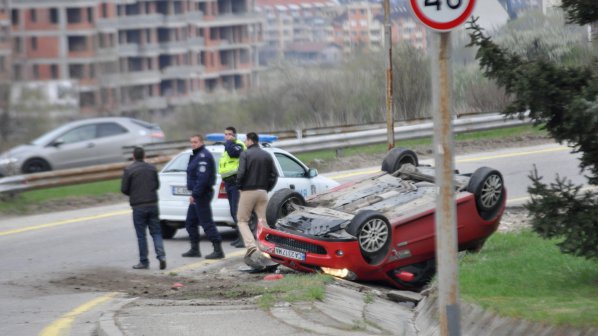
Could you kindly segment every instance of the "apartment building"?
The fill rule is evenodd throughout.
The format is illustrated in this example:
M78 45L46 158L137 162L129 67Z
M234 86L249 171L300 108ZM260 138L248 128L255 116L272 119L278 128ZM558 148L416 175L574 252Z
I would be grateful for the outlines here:
M0 0L0 114L2 114L8 106L7 105L9 98L11 53L10 34L10 13L9 0Z
M264 26L264 47L262 51L262 61L290 54L296 55L297 48L310 49L310 54L316 53L314 47L319 45L321 49L317 53L323 53L338 46L346 55L358 50L378 50L384 47L384 12L381 2L369 1L304 0L257 0L257 9L267 17ZM391 11L391 24L393 43L405 41L421 49L426 49L426 29L411 14L406 1L398 1Z
M331 0L256 0L256 9L265 19L263 36L264 40L264 44L260 51L262 62L267 64L268 60L283 56L287 49L298 44L304 43L311 44L310 42L325 42L327 39L327 28L333 15L333 10L338 7L338 2Z
M257 48L261 41L261 19L254 11L253 2L248 0L40 0L13 0L10 16L13 52L13 79L18 83L72 83L76 89L80 112L92 114L133 114L138 111L167 112L178 105L207 101L214 92L244 92L252 86L257 70Z

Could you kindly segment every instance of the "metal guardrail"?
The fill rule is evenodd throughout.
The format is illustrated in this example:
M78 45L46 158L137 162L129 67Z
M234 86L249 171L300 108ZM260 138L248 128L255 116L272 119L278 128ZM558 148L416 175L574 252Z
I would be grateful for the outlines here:
M0 178L0 193L14 193L26 190L30 190L113 179L121 177L123 170L130 162L101 165L83 168L69 169ZM348 132L275 141L272 146L281 148L293 153L298 153L326 149L340 149L357 146L374 144L386 142L386 129L374 129L364 131ZM453 120L454 133L459 133L509 127L531 123L531 120L505 119L501 114L494 114L474 117L469 117ZM185 149L190 147L186 140L150 144L143 146L149 159L147 161L157 165L168 162L172 156ZM424 122L418 124L398 126L394 129L396 140L405 140L433 136L433 122ZM123 147L124 160L129 159L132 151L131 147Z

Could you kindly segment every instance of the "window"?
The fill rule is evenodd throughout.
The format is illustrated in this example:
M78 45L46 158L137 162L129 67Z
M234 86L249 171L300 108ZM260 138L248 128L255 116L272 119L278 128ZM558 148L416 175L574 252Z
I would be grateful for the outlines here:
M31 9L30 12L30 18L31 22L36 22L37 20L36 9Z
M56 8L51 8L49 12L50 16L50 22L54 24L58 24L59 22L59 18L58 9Z
M2 72L6 70L6 57L2 55L0 55L0 72Z
M12 25L16 25L19 24L19 13L17 9L12 9L11 12L11 19Z
M70 24L82 23L81 13L81 9L79 8L67 8L67 23Z
M50 66L51 78L53 79L57 79L59 77L58 72L58 65L54 64L53 64L51 65Z
M104 18L108 17L108 10L107 5L106 3L102 3L101 9L102 13L102 17Z
M89 23L93 23L94 21L94 15L93 8L89 7L87 9L87 15L88 21Z
M284 154L280 153L275 153L275 156L279 163L283 172L284 177L305 177L307 176L305 168L295 160L288 156Z
M69 65L69 78L74 79L82 79L84 76L84 66L81 64L73 64Z
M96 125L87 125L85 126L81 126L69 131L59 138L66 144L74 143L94 139L96 136Z
M21 39L20 37L15 37L13 40L14 48L16 52L21 53L23 50L22 46Z
M34 79L39 79L40 75L39 70L39 66L38 64L34 64L32 68L33 75Z
M116 123L101 123L96 126L98 126L97 131L97 136L98 138L116 135L123 134L129 132L124 127Z
M37 50L37 36L36 38L35 36L31 38L31 46L32 50Z
M68 48L69 52L74 52L85 51L87 47L86 44L86 37L84 36L68 36Z

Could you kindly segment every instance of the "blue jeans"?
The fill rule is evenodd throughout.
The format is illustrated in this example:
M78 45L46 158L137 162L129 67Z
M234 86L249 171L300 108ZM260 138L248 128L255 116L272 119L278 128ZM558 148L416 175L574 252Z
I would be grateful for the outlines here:
M208 238L212 242L221 242L222 240L220 235L213 221L211 206L211 200L214 192L208 192L208 193L195 200L195 204L189 204L185 223L188 234L192 243L197 242L200 240L198 223L202 227Z
M165 259L165 253L159 220L159 212L157 204L152 206L133 207L133 220L137 238L139 250L139 254L140 264L149 265L148 254L148 248L146 236L146 231L148 228L153 241L156 255L159 260Z
M228 200L229 202L230 212L232 217L235 224L237 223L237 213L240 194L236 184L230 184L225 182L224 184L227 195Z

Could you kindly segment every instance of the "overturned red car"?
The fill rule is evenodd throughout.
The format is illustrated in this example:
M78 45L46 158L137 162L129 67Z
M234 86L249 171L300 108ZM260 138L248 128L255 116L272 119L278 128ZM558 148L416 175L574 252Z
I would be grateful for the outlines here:
M437 187L434 183L434 167L418 165L418 158L414 152L407 149L397 148L388 153L382 164L382 172L360 181L344 184L306 200L298 193L290 189L278 190L270 199L267 209L268 227L259 224L257 233L259 248L270 256L273 261L299 271L326 273L351 280L382 281L399 288L417 290L424 286L435 273L435 211ZM502 174L493 168L481 167L472 174L454 174L458 238L459 250L478 251L490 235L496 231L506 204L506 194Z

